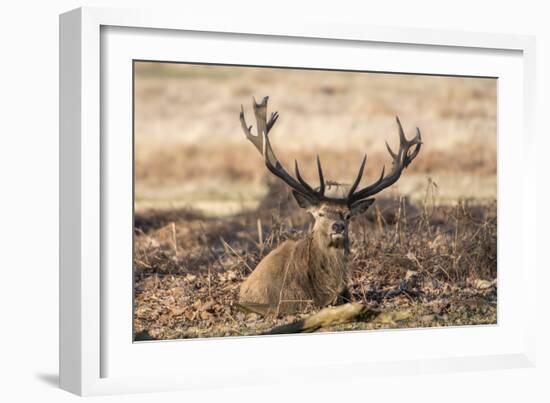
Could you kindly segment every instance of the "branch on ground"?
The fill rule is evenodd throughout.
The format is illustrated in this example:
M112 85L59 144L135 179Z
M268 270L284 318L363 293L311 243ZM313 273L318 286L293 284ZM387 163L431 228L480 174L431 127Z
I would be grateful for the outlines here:
M327 307L308 317L289 324L276 327L263 334L285 334L314 332L320 329L352 322L357 320L377 322L378 323L386 323L389 321L397 321L404 320L410 317L409 311L384 312L368 307L361 303L353 302L334 307Z

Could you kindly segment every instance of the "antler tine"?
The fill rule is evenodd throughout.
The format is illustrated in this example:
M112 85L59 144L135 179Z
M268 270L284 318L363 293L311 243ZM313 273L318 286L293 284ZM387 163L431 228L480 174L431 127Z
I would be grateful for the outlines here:
M298 180L309 192L314 193L315 193L314 189L303 179L300 173L298 163L296 159L295 161L295 173L296 177Z
M263 136L259 136L259 135L256 136L252 135L251 130L253 126L252 125L248 126L245 119L243 105L241 104L240 120L242 128L248 140L251 141L261 154L262 152L263 154Z
M318 190L313 189L303 178L299 170L299 166L297 160L295 160L295 174L299 182L309 191L317 194L321 199L324 195L325 189L325 184L324 177L320 160L319 156L317 155L316 159L319 178L320 185Z
M279 116L278 112L272 112L269 120L266 125L266 131L269 132L274 124L275 124Z
M398 157L397 154L395 154L389 145L387 141L385 142L386 146L386 147L388 151L392 157L393 161L394 160Z
M396 121L398 125L400 146L396 155L386 141L386 146L393 160L392 170L388 176L384 177L384 167L379 179L374 183L354 193L350 192L348 196L348 205L354 202L373 195L390 186L398 180L402 172L412 161L418 154L422 144L420 130L416 128L416 136L411 140L407 140L400 121L396 115ZM415 147L409 156L409 152L414 145ZM355 191L356 183L351 189Z
M258 104L253 96L253 108L256 120L257 126L257 132L259 137L263 137L263 133L267 132L267 116L266 118L268 96L265 96Z
M323 173L319 156L318 154L316 158L317 163L318 173L320 185L319 186L319 194L322 196L324 196L325 188L325 182Z
M407 156L406 165L407 167L418 154L420 150L420 148L422 144L421 138L421 134L419 129L417 126L416 130L416 134L415 138L410 141L411 145L416 145L415 149L413 151L410 156L408 154Z
M357 176L355 180L348 193L348 198L352 196L360 182L362 178L364 169L366 163L367 157L366 153L363 159Z
M372 192L373 189L377 189L375 188L380 185L384 179L385 170L385 166L382 167L381 173L378 179L372 184L349 196L349 202L350 206L354 202L365 198L376 193L378 192Z
M409 143L408 142L406 138L400 121L397 115L396 117L396 121L398 125L399 130L400 148L405 146Z
M279 116L277 112L273 112L270 117L269 121L266 121L266 113L268 97L266 95L259 104L258 104L253 96L252 103L257 124L257 135L253 135L251 130L253 126L248 126L245 119L243 106L241 104L240 120L242 128L248 140L251 141L258 151L263 155L264 153L264 138L263 133L268 133L277 121ZM277 160L271 146L268 146L267 153L270 162L275 163Z

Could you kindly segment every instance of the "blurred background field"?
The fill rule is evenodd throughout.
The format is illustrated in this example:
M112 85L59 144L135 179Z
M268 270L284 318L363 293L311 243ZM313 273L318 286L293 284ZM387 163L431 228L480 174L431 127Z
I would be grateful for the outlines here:
M311 184L317 184L315 154L321 157L326 179L349 184L355 177L364 153L369 154L363 183L375 181L383 165L390 169L391 159L385 147L385 141L398 150L398 131L394 116L398 115L410 139L420 127L424 143L420 153L396 184L380 193L367 213L351 222L350 289L353 299L384 314L325 331L415 327L452 326L496 323L497 296L496 139L496 80L489 79L214 66L135 62L135 114L134 327L136 340L252 335L298 319L311 312L275 317L262 317L240 311L236 304L240 285L266 255L286 240L303 238L312 226L312 218L297 206L286 186L267 171L260 155L243 134L238 117L242 103L249 126L255 124L251 101L269 95L268 112L279 111L280 117L269 136L278 157L292 173L293 159L299 160L302 173Z
M349 183L355 176L363 154L369 154L364 182L377 178L383 164L389 167L391 161L383 143L387 140L397 150L397 128L394 116L399 115L407 136L413 136L415 127L421 128L424 144L420 155L388 194L406 194L414 200L423 197L428 176L437 184L438 203L452 204L462 198L473 198L482 203L496 199L496 80L472 78L319 71L284 69L135 62L135 206L137 212L149 209L168 209L189 206L211 215L231 215L245 208L255 208L267 191L265 179L267 173L260 156L243 135L238 118L240 104L244 105L249 124L255 124L250 99L270 95L269 110L280 112L280 118L272 132L272 143L280 159L291 169L294 158L299 160L305 178L316 181L314 158L319 153L328 179Z

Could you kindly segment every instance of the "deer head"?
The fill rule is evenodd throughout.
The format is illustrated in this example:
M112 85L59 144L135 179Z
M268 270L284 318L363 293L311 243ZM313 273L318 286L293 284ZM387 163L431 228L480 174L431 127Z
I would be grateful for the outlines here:
M422 145L420 130L416 129L416 135L412 140L408 140L405 136L398 116L396 120L398 125L400 142L399 151L395 154L386 141L387 148L392 158L392 168L389 174L385 176L385 168L382 169L379 179L367 186L359 188L367 158L365 154L356 177L351 186L331 186L329 182L325 180L319 156L316 160L319 179L319 186L314 188L304 180L300 173L298 162L295 161L295 177L291 176L278 160L271 146L268 135L280 115L274 111L267 120L267 103L268 99L266 95L259 104L253 98L253 107L257 125L257 135L251 134L252 126L248 126L245 120L243 108L241 104L240 122L246 136L263 156L267 169L282 180L292 189L292 193L299 206L309 212L315 219L313 233L320 245L330 248L349 250L348 225L352 217L364 213L375 200L372 196L395 183L400 177L402 172L418 154Z

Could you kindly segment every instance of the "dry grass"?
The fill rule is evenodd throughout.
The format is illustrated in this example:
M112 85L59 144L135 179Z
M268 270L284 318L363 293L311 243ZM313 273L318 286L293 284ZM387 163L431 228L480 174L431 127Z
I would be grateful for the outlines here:
M261 209L223 220L205 218L187 211L175 212L169 218L157 213L138 217L136 225L135 284L136 294L135 329L139 339L155 338L162 339L260 334L276 325L290 322L303 315L294 315L266 318L240 311L236 306L240 284L263 257L287 239L301 238L308 229L311 220L282 192L276 191L266 197ZM383 311L406 311L409 315L397 322L357 322L332 329L361 329L461 325L496 323L496 205L480 206L464 201L453 207L437 207L427 198L425 205L412 205L404 199L383 202L367 216L354 222L351 229L352 249L350 290L355 299ZM261 236L258 230L258 222L261 226Z
M399 114L407 135L412 136L416 126L421 127L424 143L421 156L412 164L395 189L401 194L422 197L423 188L416 185L420 176L422 183L428 175L439 184L440 198L446 202L466 197L477 197L490 200L496 199L496 80L406 75L269 69L146 63L138 63L136 69L135 137L136 177L136 206L138 210L151 207L188 206L196 207L196 201L229 199L236 193L234 185L239 183L238 196L245 201L257 203L265 193L265 189L257 189L265 174L265 169L255 149L245 139L238 120L240 105L244 104L249 123L254 124L250 105L252 96L270 95L269 110L278 110L281 116L272 133L272 141L280 159L289 166L296 159L300 160L305 176L314 177L314 155L320 154L329 179L344 182L352 181L364 152L370 155L365 180L373 180L384 166L391 163L383 142L396 147L397 131L395 116ZM212 214L223 214L223 207L217 206ZM224 188L231 188L230 192L220 192Z
M178 183L216 178L227 181L254 182L261 178L265 172L265 166L260 157L252 146L244 141L243 136L243 142L239 144L212 145L207 148L197 145L179 145L169 150L159 150L148 160L136 165L136 181L145 183L154 182L150 185L174 185ZM493 175L496 171L496 154L494 149L479 148L474 145L468 145L456 149L430 150L422 152L422 157L407 169L408 174L452 174L463 172L473 175ZM360 162L364 155L364 150L355 148L347 150L333 150L325 147L317 150L300 149L292 153L292 158L302 162L304 175L316 178L316 169L314 163L317 153L322 157L323 165L330 167L331 176L342 182L352 180ZM388 152L368 153L370 172L370 180L377 176L381 167L392 165ZM293 162L285 155L281 155L281 161L290 167ZM357 167L349 163L355 160Z

